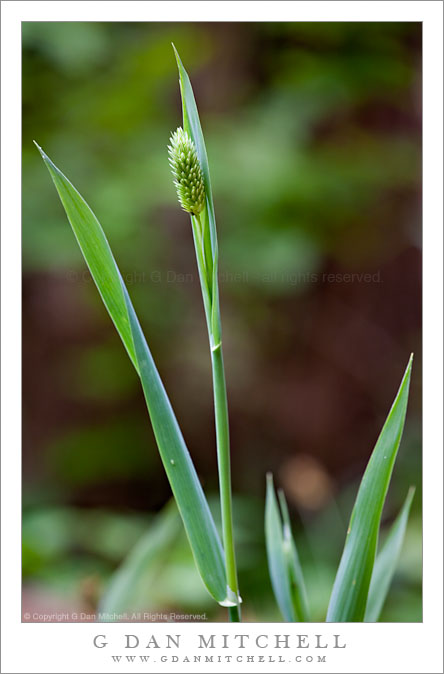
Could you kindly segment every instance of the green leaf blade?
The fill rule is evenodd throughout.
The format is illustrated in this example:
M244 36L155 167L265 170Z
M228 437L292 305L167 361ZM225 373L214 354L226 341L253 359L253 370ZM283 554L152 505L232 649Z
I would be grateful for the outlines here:
M77 241L99 292L111 318L122 340L134 367L138 370L131 330L125 301L123 296L120 273L102 228L94 213L83 198L67 178L55 165L42 149L35 143L51 176Z
M309 615L307 595L303 574L296 546L291 529L291 525L287 503L283 491L279 489L278 494L283 520L283 534L284 546L287 559L291 596L295 615L298 621L303 622L307 622L310 620Z
M217 274L218 264L218 249L216 223L212 190L207 152L196 103L190 79L183 65L175 46L173 46L179 73L179 80L182 100L183 122L183 128L193 140L201 166L205 183L206 201L206 207L202 213L203 233L205 247L210 247L212 259L212 268L207 270L207 281L211 296L211 304L212 308L211 315L207 317L213 340L213 346L217 346L221 339L221 330L219 310Z
M227 587L222 547L207 502L177 421L128 295L125 288L125 295L145 399L162 461L170 483L178 508L181 514L197 567L210 594L219 602L224 602L227 597Z
M267 474L266 504L265 511L265 531L267 554L270 578L274 594L277 602L285 621L290 622L294 622L296 618L291 595L291 590L289 578L287 560L284 549L284 540L282 528L282 523L273 483L273 478L271 474Z
M376 558L371 581L365 615L365 622L377 622L378 620L388 593L396 568L405 535L411 506L416 488L411 487L400 512L392 525L391 529L383 546Z
M182 100L183 120L183 128L192 139L196 147L197 153L201 166L205 182L207 209L210 222L211 243L214 256L217 246L217 240L216 236L214 207L210 176L209 166L205 142L195 99L190 79L187 72L184 67L177 51L173 43L173 47L179 72L179 80Z
M376 444L361 482L351 517L343 552L330 599L326 622L360 622L364 620L369 588L375 560L380 522L385 499L402 435L406 415L413 354L410 359L396 397Z
M292 534L287 504L283 492L279 490L279 504L276 498L272 474L267 474L266 504L265 513L265 530L267 553L270 578L275 597L284 619L289 622L309 622L309 615L307 597L303 575L295 543Z
M227 587L222 548L207 502L166 392L155 365L120 273L104 233L96 217L79 193L39 147L40 152L53 180L85 259L108 311L122 339L136 370L140 376L159 451L188 536L197 567L210 594L220 603L227 602Z

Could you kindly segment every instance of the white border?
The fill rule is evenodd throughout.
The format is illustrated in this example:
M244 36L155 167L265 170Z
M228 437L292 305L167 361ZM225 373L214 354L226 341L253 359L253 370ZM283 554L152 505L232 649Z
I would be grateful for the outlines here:
M441 650L442 636L442 352L442 187L443 183L442 160L442 3L437 1L407 2L213 2L27 2L3 1L2 6L2 359L2 448L2 537L4 557L2 566L3 672L79 672L146 671L169 672L227 671L392 672L442 672ZM189 625L94 625L20 624L20 481L21 477L20 398L20 284L21 262L20 258L21 66L21 20L169 21L250 20L253 15L255 21L423 21L424 103L424 454L424 624L328 625ZM158 662L148 665L111 665L107 647L101 650L91 647L93 634L106 633L117 650L119 635L127 633L183 634L187 644L179 653L184 656L198 633L232 634L240 631L245 634L339 634L349 644L345 650L329 652L328 664L296 663L185 665ZM249 651L231 650L232 656L247 655ZM227 650L213 651L225 656ZM302 651L291 651L292 658Z

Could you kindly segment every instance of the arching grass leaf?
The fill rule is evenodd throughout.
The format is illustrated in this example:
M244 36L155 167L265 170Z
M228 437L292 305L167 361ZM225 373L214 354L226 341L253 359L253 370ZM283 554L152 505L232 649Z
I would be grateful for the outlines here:
M108 311L140 377L159 450L178 508L181 514L197 567L210 594L219 602L224 603L227 598L227 586L222 547L204 494L169 400L145 339L117 265L100 224L89 206L69 181L39 147L43 159L50 173L92 276Z
M363 476L350 520L345 545L330 599L326 622L360 622L364 620L369 588L375 559L381 516L394 465L401 439L406 415L413 355L408 364L398 392Z

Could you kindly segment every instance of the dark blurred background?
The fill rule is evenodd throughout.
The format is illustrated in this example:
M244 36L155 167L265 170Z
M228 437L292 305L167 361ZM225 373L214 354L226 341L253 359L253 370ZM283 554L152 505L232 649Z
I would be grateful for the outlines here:
M171 495L152 434L138 380L90 278L49 176L32 142L35 138L84 196L101 221L124 276L200 476L218 519L217 480L209 352L189 220L177 204L165 150L171 132L182 123L178 80L171 42L176 44L194 85L210 161L220 244L221 301L230 412L237 543L245 620L280 620L268 578L263 533L265 472L271 470L287 494L306 578L314 620L323 620L357 485L400 382L411 350L415 356L408 420L384 516L388 524L399 509L411 483L417 490L402 557L382 619L389 621L421 621L421 24L413 23L23 23L23 539L24 611L94 611L109 578L137 541L153 527ZM180 533L147 570L133 605L148 611L168 610L204 613L211 620L225 620L225 613L209 598L196 574L185 537Z

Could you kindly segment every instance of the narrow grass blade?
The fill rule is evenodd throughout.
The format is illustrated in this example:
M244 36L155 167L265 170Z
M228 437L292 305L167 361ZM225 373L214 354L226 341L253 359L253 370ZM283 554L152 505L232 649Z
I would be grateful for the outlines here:
M41 148L34 141L48 169L56 188L75 236L95 282L98 290L130 357L134 367L138 370L126 306L122 290L120 273L105 235L95 215L83 198Z
M208 505L167 395L142 332L118 268L100 224L90 208L68 180L51 161L44 152L39 150L51 175L73 230L98 289L124 343L141 380L160 454L181 514L198 570L210 594L222 604L227 599L227 587L222 548Z
M273 478L271 474L267 474L266 506L265 511L265 532L268 563L271 582L276 600L283 616L286 622L291 622L295 621L295 615L291 598L291 594L289 578L287 567L287 559L284 550L284 541L282 527L282 523L273 483Z
M113 620L113 616L123 613L131 609L141 582L146 574L148 568L154 564L159 564L174 544L178 534L181 523L176 505L171 501L157 517L155 522L137 543L119 567L112 576L98 607L99 621L108 621Z
M287 563L289 571L290 589L294 611L298 621L302 622L306 622L310 621L308 607L307 594L302 569L297 550L292 533L287 503L283 491L279 489L278 494L283 520L283 536L284 548L287 558Z
M210 334L213 346L217 346L221 339L221 328L219 310L217 277L218 261L218 247L215 215L213 198L208 160L205 143L193 90L189 77L181 61L179 54L173 44L173 47L179 72L179 79L181 92L183 116L183 127L195 144L204 177L206 197L206 206L201 216L203 228L204 245L206 249L210 248L212 260L212 268L208 270L208 285L211 297L211 315L206 317L210 327Z
M214 255L217 250L217 243L214 208L208 160L205 143L193 90L189 77L183 65L179 55L174 45L173 46L179 72L179 80L181 92L183 116L183 127L195 144L205 183L207 209L211 238L211 248Z
M305 622L309 620L305 586L296 548L292 535L287 506L283 493L279 493L283 522L282 521L278 503L275 493L272 474L267 474L267 482L265 519L265 531L268 562L270 577L275 597L284 619L288 622Z
M378 621L393 578L404 539L411 506L415 491L415 487L411 487L401 510L392 526L384 544L376 558L369 590L368 600L365 615L365 622L376 622Z
M326 622L360 622L364 620L368 594L375 559L381 516L394 465L401 439L406 415L413 355L408 364L397 395L376 444L362 479L349 524L345 545L333 588L327 614Z

